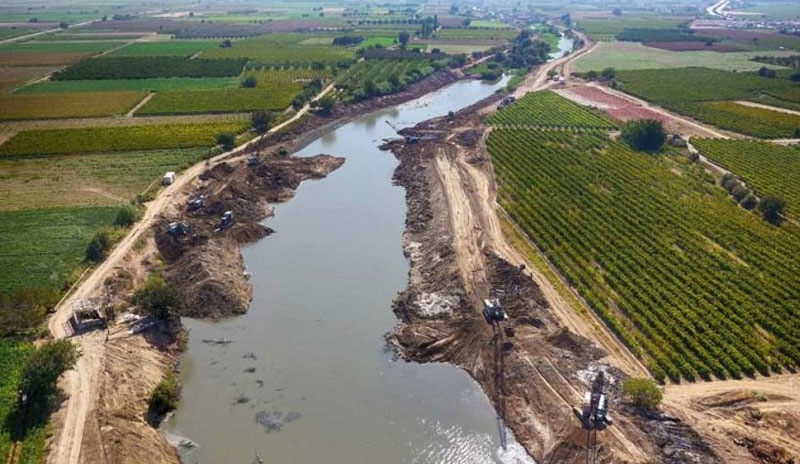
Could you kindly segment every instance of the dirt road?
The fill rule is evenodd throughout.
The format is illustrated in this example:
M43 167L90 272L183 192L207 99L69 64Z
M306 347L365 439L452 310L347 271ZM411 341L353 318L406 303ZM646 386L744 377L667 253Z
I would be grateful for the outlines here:
M105 352L105 334L97 331L76 337L75 341L79 344L83 353L75 368L64 375L62 387L69 398L62 407L64 411L61 427L56 433L54 442L47 459L48 464L79 464L81 456L81 449L87 416L93 400L99 372ZM111 275L138 241L151 227L154 221L165 208L169 207L179 191L207 168L206 162L201 162L182 172L173 184L163 189L153 201L148 204L143 217L120 242L116 244L105 261L99 265L60 302L48 322L48 327L54 338L70 337L69 319L76 304L82 300L99 295L106 278ZM244 156L250 146L258 142L258 137L230 151L220 154L211 160L212 165L223 160ZM294 117L271 129L270 133L276 132L296 121L310 110L307 104ZM326 94L334 88L330 85L321 91L317 98Z

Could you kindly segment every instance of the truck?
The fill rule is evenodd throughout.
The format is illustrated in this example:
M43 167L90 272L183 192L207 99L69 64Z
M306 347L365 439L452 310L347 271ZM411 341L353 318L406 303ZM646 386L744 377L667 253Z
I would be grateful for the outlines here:
M162 186L168 186L175 182L176 176L176 175L174 171L168 171L170 172L166 172L162 179Z

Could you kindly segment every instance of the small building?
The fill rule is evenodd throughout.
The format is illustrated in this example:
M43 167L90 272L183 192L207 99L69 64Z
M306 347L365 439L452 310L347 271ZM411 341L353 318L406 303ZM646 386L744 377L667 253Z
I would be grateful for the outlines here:
M166 172L162 179L162 186L166 186L170 185L175 182L176 177L176 173L173 171L168 171L170 172Z
M98 328L102 328L106 326L106 322L100 310L100 305L84 301L79 304L73 312L70 322L75 332L82 332Z

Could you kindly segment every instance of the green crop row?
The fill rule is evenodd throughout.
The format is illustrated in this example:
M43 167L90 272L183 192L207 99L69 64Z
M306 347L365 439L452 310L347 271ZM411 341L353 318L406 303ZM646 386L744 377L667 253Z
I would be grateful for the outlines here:
M137 111L136 115L171 115L182 114L215 113L248 112L258 110L265 110L282 111L289 107L294 97L302 88L302 84L298 83L280 85L270 90L245 88L210 90L178 90L157 93L154 98Z
M80 62L64 70L53 74L52 79L57 80L117 79L137 79L175 77L227 77L238 76L246 63L246 59L191 59L187 57L154 56L148 57L131 56L133 57L102 57Z
M499 183L499 201L569 283L660 380L726 378L775 372L800 366L800 269L800 229L789 223L777 228L761 220L759 216L739 208L699 166L669 154L656 157L632 151L601 133L550 130L496 128L487 141Z
M145 150L164 148L179 148L216 145L216 137L222 132L240 132L248 126L242 123L204 123L202 124L177 124L113 127L99 127L75 129L37 130L22 131L0 146L0 157L39 155L98 153L120 151Z
M563 127L609 129L615 127L614 123L599 113L584 107L550 91L541 91L533 93L529 93L515 103L489 116L485 121L491 125L510 125L548 127Z
M673 106L682 112L702 121L725 129L756 137L768 139L797 137L800 130L800 116L783 112L748 106L732 102L710 102L706 103L691 103Z

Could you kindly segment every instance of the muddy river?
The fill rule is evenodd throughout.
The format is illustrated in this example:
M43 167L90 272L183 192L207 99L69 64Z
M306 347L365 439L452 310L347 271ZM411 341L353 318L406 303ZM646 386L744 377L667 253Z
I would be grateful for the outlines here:
M252 306L246 315L217 323L184 319L191 332L189 348L182 360L183 397L178 411L164 426L172 442L196 443L196 447L178 446L186 464L257 463L256 454L266 463L533 463L508 431L508 450L501 449L499 425L493 408L479 386L465 372L446 364L422 365L393 360L382 337L396 324L390 307L394 295L406 285L408 266L401 245L405 214L404 191L390 182L396 161L390 153L377 150L383 138L396 136L393 127L406 127L476 102L506 83L461 82L399 107L364 116L318 139L298 155L325 153L347 157L345 165L324 180L304 183L290 202L276 206L276 216L265 223L278 232L242 251L255 288ZM204 343L203 339L230 339L228 345Z
M550 59L557 59L562 57L569 53L573 50L574 44L574 40L566 38L566 36L562 33L558 43L558 49L550 54Z

